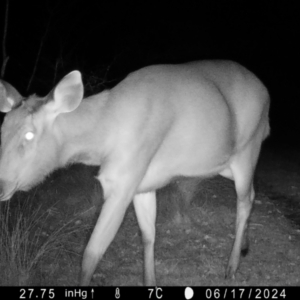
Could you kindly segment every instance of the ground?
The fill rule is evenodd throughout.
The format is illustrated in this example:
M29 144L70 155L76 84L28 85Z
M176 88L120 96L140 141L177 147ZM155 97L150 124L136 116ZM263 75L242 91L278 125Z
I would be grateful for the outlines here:
M157 233L155 251L157 284L161 286L185 285L242 286L273 286L300 285L300 175L299 170L300 156L298 151L288 147L279 148L267 143L263 149L255 178L256 198L249 228L250 248L247 257L242 257L235 281L224 279L225 269L234 238L234 228L236 212L236 202L233 182L219 176L215 178L196 183L195 192L190 196L191 202L185 213L188 218L181 218L170 208L172 204L171 197L177 201L181 197L175 187L169 186L158 193ZM14 237L14 232L26 228L28 257L23 258L23 263L15 262L15 255L10 264L3 268L1 285L77 285L83 252L94 224L101 208L102 189L93 176L98 169L76 165L65 170L61 170L52 175L42 184L28 193L19 193L11 201L1 205L2 213L9 208L8 226L10 235ZM97 268L91 284L105 286L110 285L128 285L139 286L143 284L143 247L140 233L132 206L130 206L119 231ZM20 211L22 220L29 220L17 229L16 225L20 219ZM39 208L36 214L31 213ZM12 264L16 270L12 271Z

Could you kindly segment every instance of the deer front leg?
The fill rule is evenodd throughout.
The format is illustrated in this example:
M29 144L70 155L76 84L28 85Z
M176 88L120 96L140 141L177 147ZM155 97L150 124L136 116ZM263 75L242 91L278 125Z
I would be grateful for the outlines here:
M102 208L101 212L94 229L87 246L84 252L82 265L81 278L80 284L83 286L91 284L90 282L98 263L114 238L124 217L124 215L132 199L134 192L132 186L125 183L126 181L117 181L103 180L102 176L101 181L104 192L105 201Z
M155 271L154 253L155 233L156 207L156 196L155 192L150 192L148 193L139 194L135 196L133 201L136 214L138 221L142 234L143 241L144 247L144 285L149 286L156 286Z

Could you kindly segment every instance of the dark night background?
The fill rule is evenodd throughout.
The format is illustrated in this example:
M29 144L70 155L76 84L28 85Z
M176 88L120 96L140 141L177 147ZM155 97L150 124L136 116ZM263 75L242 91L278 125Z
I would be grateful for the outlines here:
M106 1L73 0L61 1L1 1L0 7L1 17L1 53L3 49L3 28L5 21L5 6L9 3L7 27L7 34L5 42L6 54L9 58L3 78L12 84L25 96L35 93L45 96L59 79L75 68L81 71L86 85L86 95L112 87L130 72L144 66L159 63L177 63L202 59L230 59L241 63L254 72L267 86L271 95L271 116L272 139L282 137L281 143L291 142L295 145L298 141L298 114L300 97L299 80L299 10L289 2L278 1L231 1L163 2L158 3L145 1L134 2L124 1L119 4L110 4Z

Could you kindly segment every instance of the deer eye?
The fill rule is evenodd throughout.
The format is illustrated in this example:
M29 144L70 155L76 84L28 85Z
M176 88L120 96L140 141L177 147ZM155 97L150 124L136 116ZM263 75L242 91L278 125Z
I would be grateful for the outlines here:
M33 139L34 137L34 133L29 131L29 133L28 131L25 135L25 139L29 141Z

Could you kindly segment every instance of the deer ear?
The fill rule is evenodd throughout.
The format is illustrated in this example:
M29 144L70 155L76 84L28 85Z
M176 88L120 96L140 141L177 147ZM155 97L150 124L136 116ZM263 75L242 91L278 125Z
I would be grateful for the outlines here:
M23 98L15 88L4 80L0 80L0 111L6 113L12 110L15 106L21 102Z
M56 116L61 113L65 113L70 112L76 109L80 104L83 98L83 91L84 93L83 85L81 77L81 73L78 71L73 71L67 75L61 80L50 94L52 99L46 104L47 111L48 110Z

